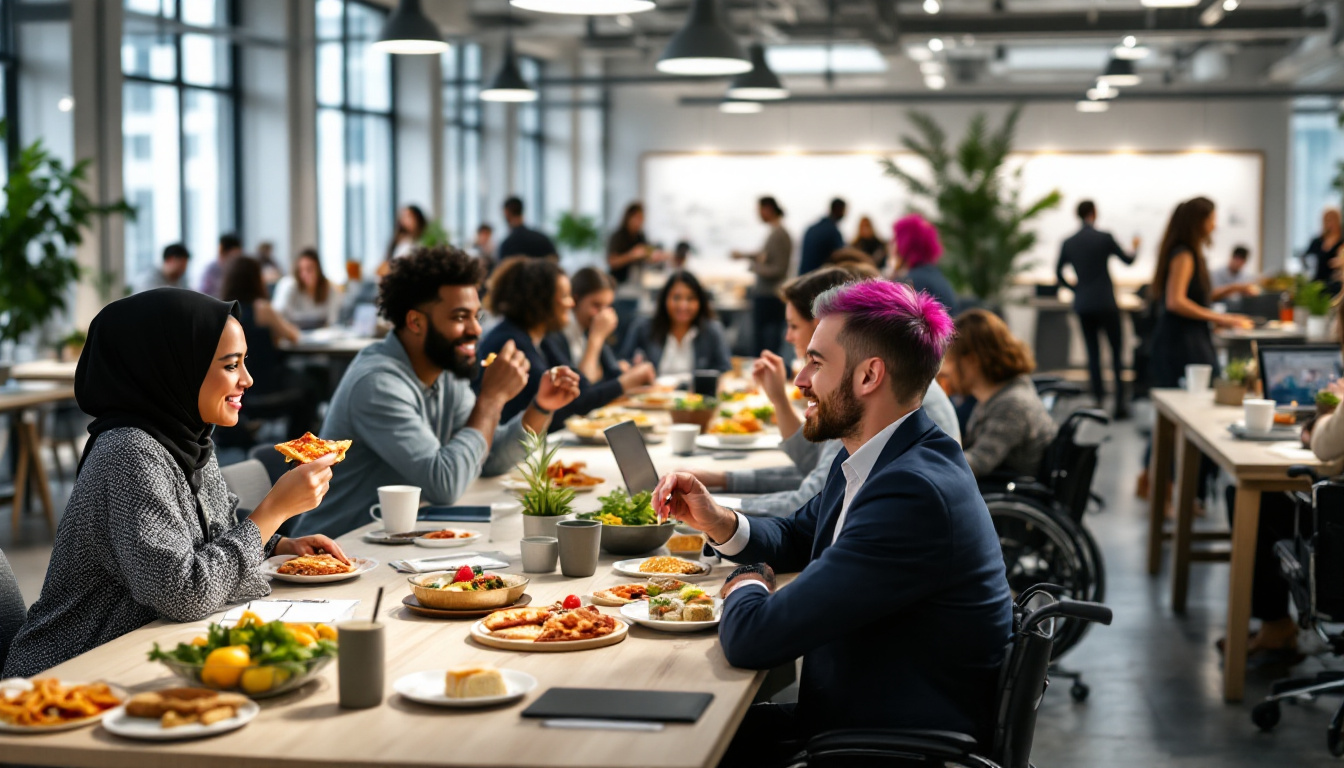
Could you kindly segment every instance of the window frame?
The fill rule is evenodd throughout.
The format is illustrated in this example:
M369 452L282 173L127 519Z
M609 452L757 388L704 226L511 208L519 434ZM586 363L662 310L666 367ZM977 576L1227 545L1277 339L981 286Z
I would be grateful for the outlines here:
M456 171L455 210L450 214L455 220L456 238L461 244L471 242L477 226L485 222L468 220L469 204L465 176L461 173L467 154L468 134L474 134L478 151L483 147L485 138L484 123L484 110L478 95L483 83L480 77L480 69L483 64L483 50L480 43L467 40L454 42L448 55L454 57L453 77L441 76L444 109L443 126L445 131L456 130L455 142L450 146L445 135L445 151L449 158L448 168ZM476 178L471 190L484 217L485 207L481 198L480 167L478 163ZM466 76L468 51L474 51L478 76L473 79ZM475 120L468 120L465 116L469 106L474 107Z
M535 67L535 76L532 81L539 94L535 101L517 104L516 134L515 138L516 146L530 145L535 163L531 179L525 182L533 186L532 191L514 190L524 196L526 206L536 212L536 222L543 222L546 211L545 200L545 152L546 148L545 117L547 106L544 88L539 84L544 80L546 72L546 60L519 54L520 68L526 72L525 62ZM523 130L521 116L524 110L536 110L535 130Z
M7 130L4 143L5 156L3 162L7 177L7 170L12 162L17 159L21 150L21 141L18 118L19 112L19 89L17 41L14 18L16 0L0 0L0 67L4 67L3 80L4 93L3 106Z

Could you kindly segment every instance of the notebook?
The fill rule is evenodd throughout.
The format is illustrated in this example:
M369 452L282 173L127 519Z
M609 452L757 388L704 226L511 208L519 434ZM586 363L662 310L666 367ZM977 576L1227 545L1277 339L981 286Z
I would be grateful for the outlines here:
M446 522L483 522L487 523L491 521L491 506L467 506L428 506L420 509L417 516L420 521Z
M697 721L713 699L713 694L708 693L613 689L550 688L521 713L524 718L571 718L693 723Z

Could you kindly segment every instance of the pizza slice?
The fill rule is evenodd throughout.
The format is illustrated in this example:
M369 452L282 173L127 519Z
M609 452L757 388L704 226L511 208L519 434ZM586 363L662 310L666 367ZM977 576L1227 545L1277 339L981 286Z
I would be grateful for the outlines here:
M275 446L276 450L286 457L286 461L297 461L304 464L309 463L330 453L338 453L336 464L344 460L346 452L352 444L352 440L335 441L331 440L324 440L315 436L311 432L307 432L301 437Z

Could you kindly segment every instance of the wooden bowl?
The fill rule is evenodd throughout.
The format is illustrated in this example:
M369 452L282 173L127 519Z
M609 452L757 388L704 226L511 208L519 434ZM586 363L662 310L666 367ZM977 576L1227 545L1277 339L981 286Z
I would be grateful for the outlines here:
M710 409L690 410L671 410L672 423L681 423L696 424L700 426L701 435L705 433L709 424L714 418L717 412L717 408Z
M453 571L441 571L407 577L416 597L420 604L429 608L448 610L466 610L498 608L514 604L522 595L531 580L519 575L503 573L498 575L504 580L507 587L493 590L466 592L450 591L422 586L444 576L452 577Z

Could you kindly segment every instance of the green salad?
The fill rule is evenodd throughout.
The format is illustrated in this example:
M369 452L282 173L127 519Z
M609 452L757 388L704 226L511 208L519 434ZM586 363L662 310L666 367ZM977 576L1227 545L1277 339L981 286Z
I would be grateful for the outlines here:
M647 491L641 492L632 497L618 487L605 496L599 497L602 507L599 511L577 515L581 519L590 519L597 520L609 525L655 525L659 523L657 516L651 505L651 493Z

